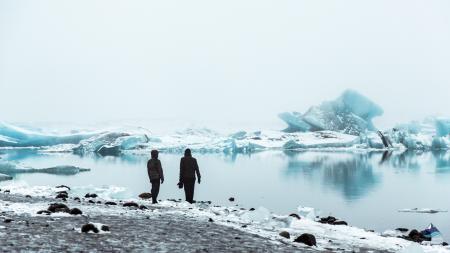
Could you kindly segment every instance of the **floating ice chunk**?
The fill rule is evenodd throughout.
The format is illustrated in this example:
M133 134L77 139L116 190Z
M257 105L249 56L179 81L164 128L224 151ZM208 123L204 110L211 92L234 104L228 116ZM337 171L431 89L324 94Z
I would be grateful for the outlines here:
M446 210L437 209L425 208L413 208L411 209L401 209L397 211L401 212L405 212L420 213L428 213L430 214L442 212L449 212Z
M411 243L411 244L398 252L399 253L425 253L424 249L418 244L416 243Z
M0 162L0 173L11 175L19 174L20 173L43 173L59 175L73 175L77 174L81 172L90 171L90 169L82 168L74 166L69 166L65 165L39 169L29 167L21 165L21 164L10 162Z
M270 213L270 212L267 208L263 207L260 207L256 209L257 210L247 212L242 215L241 218L248 221L263 223L269 221L271 216Z
M299 206L297 209L300 216L310 220L315 220L317 215L317 211L313 208L311 207L307 207Z
M337 131L353 135L358 135L366 130L375 130L372 121L374 117L382 115L383 111L380 107L370 100L357 92L352 90L346 90L337 100L323 102L321 105L311 107L305 114L295 113L283 113L279 115L281 119L285 121L288 125L288 129L285 131L313 131L328 130Z

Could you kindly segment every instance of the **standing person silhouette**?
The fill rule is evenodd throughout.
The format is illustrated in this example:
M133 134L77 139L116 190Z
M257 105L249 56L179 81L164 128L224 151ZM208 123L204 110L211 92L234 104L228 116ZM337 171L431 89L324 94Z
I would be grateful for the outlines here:
M201 181L201 177L198 165L196 159L192 157L191 150L186 148L184 155L181 159L180 164L180 173L179 182L183 184L185 193L186 201L192 204L194 202L193 198L194 194L195 181L197 176L199 185Z
M151 153L151 158L147 163L147 170L150 181L152 186L151 191L152 199L152 203L155 204L157 203L157 199L159 192L160 186L164 181L164 177L162 168L160 160L158 158L158 151L156 150L152 150Z

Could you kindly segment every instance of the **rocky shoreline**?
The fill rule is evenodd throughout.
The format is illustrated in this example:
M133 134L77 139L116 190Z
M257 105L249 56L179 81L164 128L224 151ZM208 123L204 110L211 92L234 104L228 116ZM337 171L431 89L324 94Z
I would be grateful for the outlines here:
M62 191L54 198L14 194L4 190L0 194L1 211L0 218L0 248L5 252L38 251L51 252L55 251L90 252L148 251L153 252L332 252L314 247L309 247L302 243L290 242L285 239L286 235L280 234L279 239L269 238L221 224L208 217L194 217L180 213L170 212L170 208L156 205L147 205L97 200L95 195L87 195L83 198L65 196L67 191ZM356 248L357 252L386 252L377 250L362 248ZM349 252L342 248L339 252Z

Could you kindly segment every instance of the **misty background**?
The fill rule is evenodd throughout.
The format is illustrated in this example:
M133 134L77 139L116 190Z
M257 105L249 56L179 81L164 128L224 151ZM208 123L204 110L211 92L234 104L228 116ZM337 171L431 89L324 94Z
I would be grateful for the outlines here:
M384 109L384 115L375 119L376 126L383 128L390 127L398 123L434 115L449 116L450 72L450 1L416 1L408 0L390 1L265 1L261 0L235 1L16 1L0 0L0 121L33 123L98 124L108 122L112 124L143 124L151 129L168 127L180 128L190 124L225 130L280 128L284 126L277 114L284 111L305 111L311 106L336 97L347 88L355 89L370 98Z

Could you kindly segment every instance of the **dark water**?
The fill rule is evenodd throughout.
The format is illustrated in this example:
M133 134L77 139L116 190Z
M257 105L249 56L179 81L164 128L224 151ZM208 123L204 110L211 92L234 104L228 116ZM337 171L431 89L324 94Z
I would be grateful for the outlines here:
M407 208L428 208L450 210L450 153L440 152L395 152L391 153L375 152L369 153L333 152L290 152L272 151L248 155L194 154L198 159L203 180L201 184L196 186L196 200L210 200L217 204L230 205L238 204L244 207L253 207L264 206L277 213L284 214L295 212L299 205L312 207L321 210L321 215L333 215L359 227L380 231L402 227L423 229L430 223L435 224L443 233L445 238L450 238L450 218L448 212L432 214L402 213L397 210ZM38 168L59 165L74 165L93 169L89 172L71 176L40 174L15 174L13 183L24 182L30 185L54 185L65 184L71 186L77 186L80 193L91 191L95 188L107 196L118 198L135 198L140 192L149 191L150 187L146 172L146 156L99 157L95 156L82 157L70 154L40 154L35 151L3 151L2 160L15 160L29 166ZM160 154L166 179L161 189L160 198L183 198L183 192L177 188L179 161L180 155L168 154ZM110 193L107 189L112 185L126 188L121 191ZM231 203L227 200L231 196L236 198L236 202ZM4 182L0 185L11 184L11 182Z

